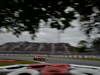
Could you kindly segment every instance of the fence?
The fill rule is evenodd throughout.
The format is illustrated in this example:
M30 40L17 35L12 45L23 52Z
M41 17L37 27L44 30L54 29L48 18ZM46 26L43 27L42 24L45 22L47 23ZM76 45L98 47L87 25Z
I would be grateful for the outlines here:
M96 58L100 59L100 56L98 55L52 55L40 54L0 54L0 56L6 56L4 57L9 56L17 56L15 57L20 56L25 56L29 57L40 56L49 57L62 58Z

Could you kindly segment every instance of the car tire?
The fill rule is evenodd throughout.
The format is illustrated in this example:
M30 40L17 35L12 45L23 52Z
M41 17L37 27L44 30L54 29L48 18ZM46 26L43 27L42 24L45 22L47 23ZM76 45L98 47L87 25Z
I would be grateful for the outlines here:
M17 70L13 72L6 74L9 75L40 75L40 72L36 70L28 69L20 69L18 70Z
M82 68L77 68L70 71L70 73L72 73L74 75L100 75L100 74L99 70L95 69Z

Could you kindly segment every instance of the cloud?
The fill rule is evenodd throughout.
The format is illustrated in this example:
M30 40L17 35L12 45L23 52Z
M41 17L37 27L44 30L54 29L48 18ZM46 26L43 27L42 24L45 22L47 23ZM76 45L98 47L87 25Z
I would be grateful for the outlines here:
M32 40L30 34L28 32L24 32L18 39L15 35L13 35L10 33L1 33L0 36L0 44L2 44L8 42L13 42L22 41L37 42L41 42L52 43L56 43L60 42L63 43L61 42L65 43L69 43L75 46L76 46L79 41L87 38L85 36L80 30L79 23L77 19L75 22L74 20L71 24L76 27L72 28L70 27L65 30L64 33L57 30L58 29L52 28L40 28L38 33L36 33L37 37L36 36L35 40Z

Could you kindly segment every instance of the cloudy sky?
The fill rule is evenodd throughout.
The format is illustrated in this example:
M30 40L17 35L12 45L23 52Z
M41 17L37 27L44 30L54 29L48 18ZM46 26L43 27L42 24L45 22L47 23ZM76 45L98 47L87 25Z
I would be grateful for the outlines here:
M3 44L7 42L16 42L23 41L36 42L51 43L69 43L74 46L78 46L77 45L80 40L82 40L86 39L86 37L82 31L80 31L80 25L79 21L80 17L79 19L80 15L77 13L73 16L77 17L77 20L75 20L72 22L70 23L74 26L76 26L74 28L70 27L63 31L58 31L57 29L47 28L49 27L45 28L47 27L44 28L45 23L42 21L41 20L40 26L43 28L40 28L38 33L36 33L37 37L33 40L31 38L30 34L27 33L29 32L25 32L18 38L14 35L11 34L13 33L0 33L0 44ZM64 11L66 13L68 13L69 11L73 11L75 10L71 7L67 7ZM95 7L94 6L93 11L94 13L98 13L100 11ZM95 38L95 36L100 37L100 35L96 36L98 35L93 35L92 38ZM51 21L49 18L50 22L49 20L48 25L49 25Z
M34 42L39 42L54 43L59 43L57 42L64 43L62 42L67 43L69 43L74 46L76 46L79 41L87 38L85 36L83 33L83 32L80 31L80 29L79 25L80 25L78 21L79 20L73 21L71 24L76 27L72 28L71 27L66 29L63 33L63 31L59 31L55 29L49 28L40 28L38 33L36 35L38 36L34 39L36 40L32 40L30 34L29 36L28 32L24 32L19 38L15 38L17 37L15 36L10 33L0 33L0 44L3 44L7 42L25 41Z

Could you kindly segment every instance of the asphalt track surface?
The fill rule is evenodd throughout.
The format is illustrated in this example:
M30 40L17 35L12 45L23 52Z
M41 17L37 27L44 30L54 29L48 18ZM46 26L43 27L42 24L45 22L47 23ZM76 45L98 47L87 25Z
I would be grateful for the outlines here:
M92 66L96 66L100 67L100 61L96 61L84 60L71 60L73 59L69 60L61 58L52 58L48 57L50 58L46 58L46 63L53 63L51 64L55 63L68 64L72 64L85 65ZM33 57L25 56L0 56L0 59L16 59L29 60L33 60Z
M48 61L46 62L51 63L60 63L64 64L62 63L69 64L75 64L82 65L95 66L99 66L100 68L100 61L96 61L84 60L75 60L71 59L69 60L65 59L53 58L48 58Z

